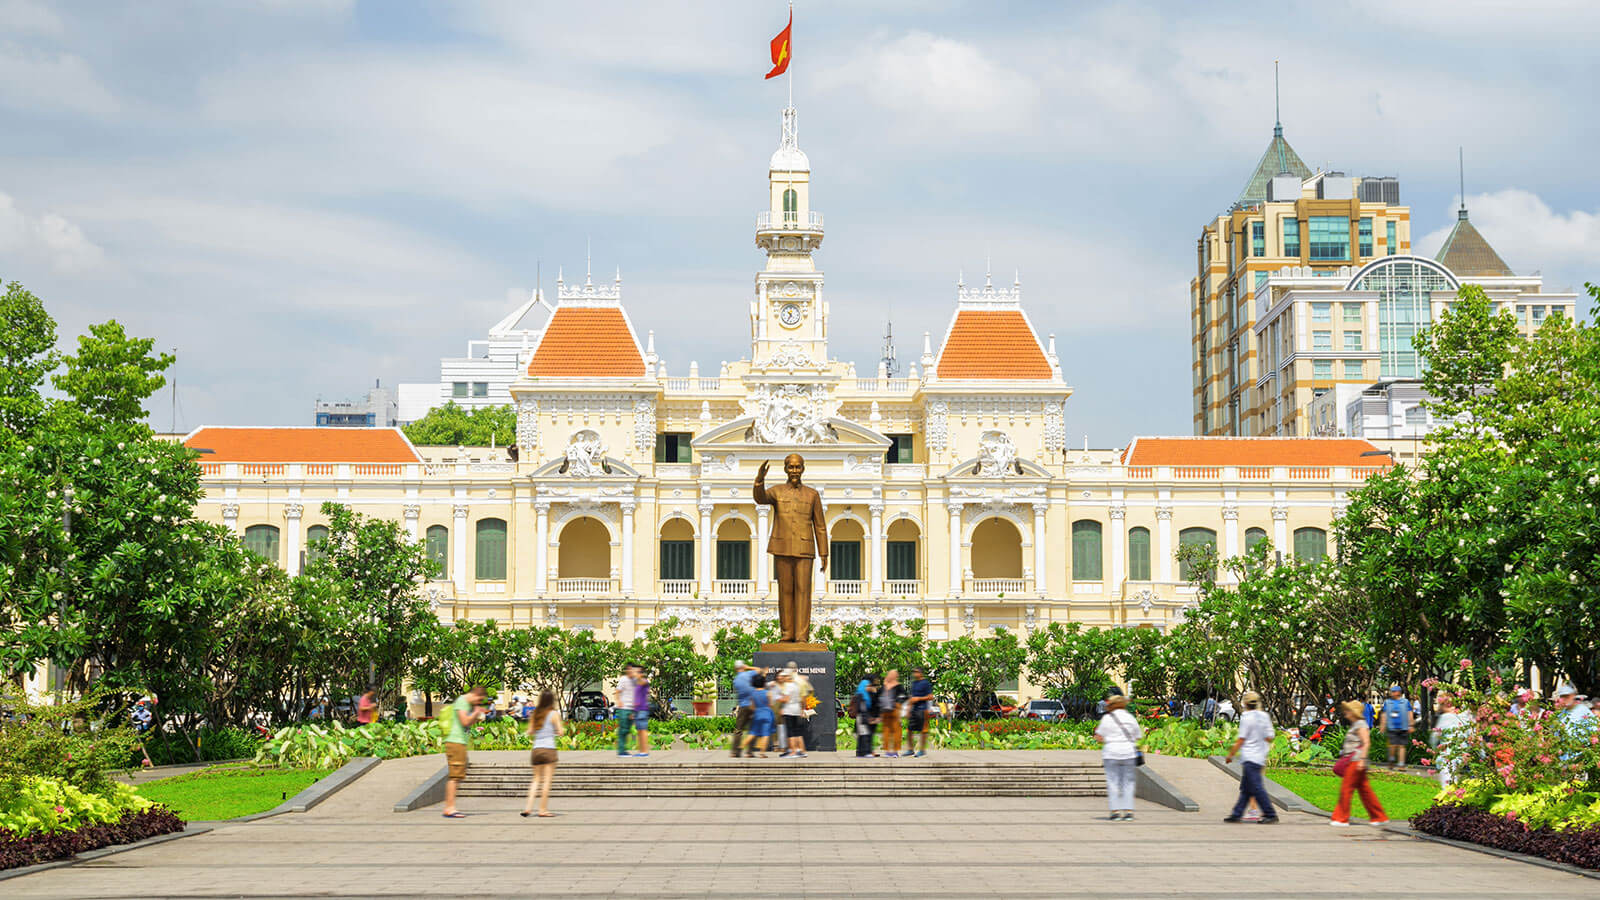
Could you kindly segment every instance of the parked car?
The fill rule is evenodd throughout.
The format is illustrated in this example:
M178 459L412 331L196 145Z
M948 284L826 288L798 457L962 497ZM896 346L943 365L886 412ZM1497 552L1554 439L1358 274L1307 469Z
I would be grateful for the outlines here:
M569 704L566 718L571 721L598 721L613 718L614 714L610 700L601 691L578 691Z
M1065 704L1058 700L1044 699L1030 701L1017 712L1018 717L1023 718L1049 722L1063 721L1067 714Z

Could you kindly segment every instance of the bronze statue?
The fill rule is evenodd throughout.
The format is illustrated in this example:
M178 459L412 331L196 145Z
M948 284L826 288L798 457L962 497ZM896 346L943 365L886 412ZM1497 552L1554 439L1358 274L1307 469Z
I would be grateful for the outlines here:
M773 557L779 597L780 641L786 643L808 643L810 639L811 588L813 559L820 559L821 569L826 574L829 547L821 500L817 491L801 483L805 460L798 454L789 454L784 461L785 483L768 490L763 483L771 462L763 461L756 475L753 494L756 503L770 505L776 508L767 550Z

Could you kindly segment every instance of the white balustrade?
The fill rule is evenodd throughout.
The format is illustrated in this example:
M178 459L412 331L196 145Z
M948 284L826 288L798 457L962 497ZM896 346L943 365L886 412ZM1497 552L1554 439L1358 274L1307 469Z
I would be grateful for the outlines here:
M1025 582L1022 578L973 578L970 583L970 591L975 594L984 595L996 595L1004 593L1019 594L1024 590Z
M890 596L903 597L917 596L922 594L922 582L918 580L889 580L886 584L886 591Z
M836 596L861 596L864 592L864 582L860 580L835 580L829 579L829 592Z
M690 596L696 591L696 582L692 579L664 579L659 582L659 591L661 595L679 597Z
M752 594L754 581L747 579L717 579L714 583L714 590L717 595L730 596L748 596Z
M612 593L612 579L606 578L571 577L573 578L557 578L557 594L579 594L588 595Z

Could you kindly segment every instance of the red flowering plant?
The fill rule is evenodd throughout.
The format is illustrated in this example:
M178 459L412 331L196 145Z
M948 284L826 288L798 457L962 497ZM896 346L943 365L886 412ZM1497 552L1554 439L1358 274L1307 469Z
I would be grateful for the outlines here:
M1452 682L1428 678L1423 685L1454 697L1459 711L1471 720L1441 733L1435 761L1452 776L1452 782L1437 798L1441 804L1460 804L1517 816L1521 804L1515 795L1568 796L1568 805L1579 804L1600 780L1600 731L1587 722L1575 726L1556 713L1542 706L1532 692L1521 686L1506 687L1502 676L1490 669L1481 670L1468 659L1462 659Z

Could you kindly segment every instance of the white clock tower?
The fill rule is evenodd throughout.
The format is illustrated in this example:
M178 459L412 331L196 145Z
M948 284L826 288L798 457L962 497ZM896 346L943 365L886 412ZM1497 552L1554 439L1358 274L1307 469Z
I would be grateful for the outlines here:
M780 146L772 156L769 171L769 209L757 215L756 244L768 254L765 269L756 275L756 297L751 309L752 370L823 370L827 365L827 306L823 296L823 275L817 269L812 255L823 239L823 216L811 209L809 202L809 160L797 143L796 110L791 106L783 110Z

